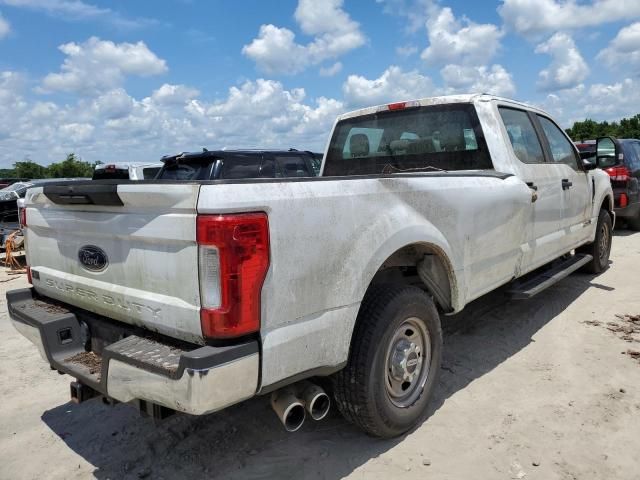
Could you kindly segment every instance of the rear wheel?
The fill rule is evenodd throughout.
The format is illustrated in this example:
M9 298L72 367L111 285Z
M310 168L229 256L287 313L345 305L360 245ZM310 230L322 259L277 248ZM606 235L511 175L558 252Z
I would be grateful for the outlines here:
M420 288L409 286L383 285L372 287L365 297L359 313L352 341L350 357L347 366L333 377L334 394L337 406L345 418L373 436L382 437L392 437L402 434L417 424L424 413L435 385L440 367L442 347L442 332L438 313L432 299Z
M612 222L609 213L605 210L600 210L596 231L596 236L594 242L584 246L579 249L579 253L584 253L592 255L593 259L583 269L588 272L598 274L608 268L609 258L612 240Z

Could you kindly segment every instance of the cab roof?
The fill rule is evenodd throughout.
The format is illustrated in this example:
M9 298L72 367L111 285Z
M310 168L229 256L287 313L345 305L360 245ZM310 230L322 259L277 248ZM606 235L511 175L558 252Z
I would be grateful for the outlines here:
M483 93L472 93L468 94L448 95L442 96L426 97L418 99L407 99L364 108L345 113L338 116L337 121L355 117L377 113L382 110L386 109L390 106L409 103L413 106L426 106L462 103L489 102L495 102L505 104L543 114L548 115L547 113L540 109L528 104L514 100L494 95Z

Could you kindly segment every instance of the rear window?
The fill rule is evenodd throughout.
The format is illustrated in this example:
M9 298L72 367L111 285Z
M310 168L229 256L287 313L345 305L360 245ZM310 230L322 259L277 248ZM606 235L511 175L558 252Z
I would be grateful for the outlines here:
M92 178L94 180L119 179L129 179L129 173L128 169L123 169L118 168L114 169L95 169Z
M281 171L283 176L288 177L304 177L315 176L314 172L310 171L310 168L304 158L297 156L276 156L275 158Z
M183 181L196 180L209 180L212 164L218 159L212 158L202 159L200 161L192 160L171 161L166 163L159 174L158 179L169 180L179 180Z
M149 167L143 169L143 179L147 180L150 179L155 179L156 176L160 170L161 167Z
M627 167L633 172L640 170L640 142L636 141L628 141L622 142L624 157L624 162Z
M493 168L474 106L470 104L445 105L422 107L390 112L386 111L344 120L338 123L332 137L325 162L324 176L380 174L438 170L472 170Z
M219 178L226 179L236 179L257 178L261 177L262 155L236 155L223 160L222 172ZM272 160L270 165L265 165L266 170L269 172L269 177L274 176L271 174L273 170Z

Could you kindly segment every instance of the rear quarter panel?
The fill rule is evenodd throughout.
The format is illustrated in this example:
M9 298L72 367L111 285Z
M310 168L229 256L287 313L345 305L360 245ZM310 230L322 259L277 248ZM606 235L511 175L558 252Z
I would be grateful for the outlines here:
M418 176L407 175L388 178L346 179L319 179L314 181L202 185L198 206L198 213L215 213L265 211L269 217L271 252L270 267L262 292L262 385L266 386L299 373L323 367L337 367L346 361L353 328L360 303L373 276L387 258L400 248L415 243L429 243L444 252L449 261L456 292L453 301L457 310L469 299L476 297L511 278L521 255L522 234L530 203L529 189L518 178Z

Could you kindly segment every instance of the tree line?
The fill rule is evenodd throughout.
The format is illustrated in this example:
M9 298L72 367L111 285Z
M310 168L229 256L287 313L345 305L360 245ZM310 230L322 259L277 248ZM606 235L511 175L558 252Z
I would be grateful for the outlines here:
M0 169L0 178L24 178L31 179L54 178L92 177L95 166L102 163L100 161L93 163L86 162L81 160L73 153L67 155L66 159L61 162L51 164L47 166L43 166L31 160L27 159L23 161L14 163L14 168L8 169Z
M594 139L604 136L612 136L620 138L640 138L640 114L637 114L630 118L624 118L617 122L606 122L608 121L599 122L589 119L583 121L575 122L573 126L565 131L575 141Z

